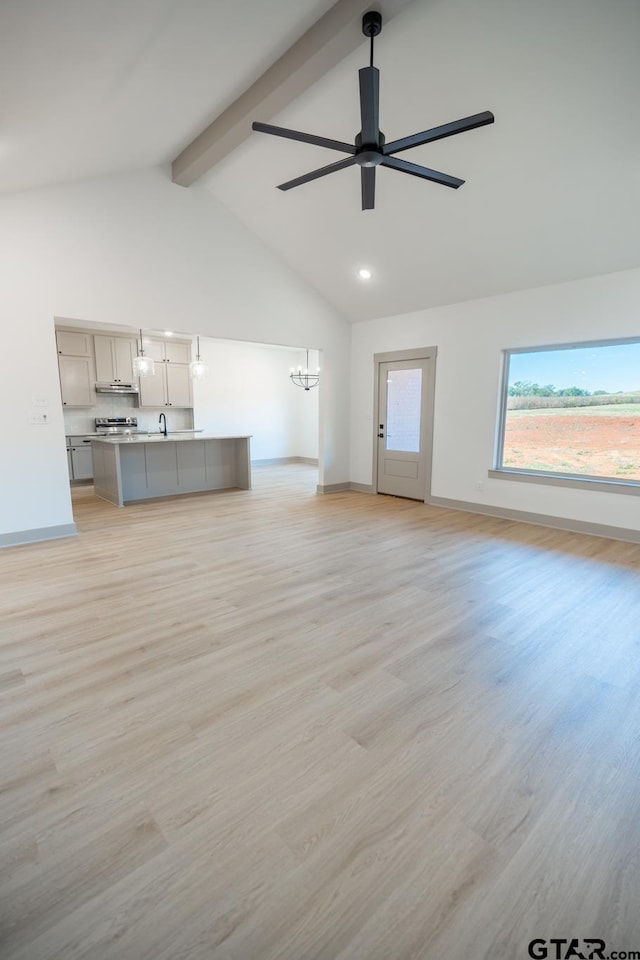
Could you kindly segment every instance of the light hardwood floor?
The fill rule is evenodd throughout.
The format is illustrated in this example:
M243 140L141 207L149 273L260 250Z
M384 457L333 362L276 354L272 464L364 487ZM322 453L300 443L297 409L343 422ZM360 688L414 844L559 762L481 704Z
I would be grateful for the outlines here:
M0 551L0 718L2 729L0 816L0 957L7 960L526 960L532 938L601 938L610 950L640 950L640 547L361 494L314 496L315 470L298 465L255 470L255 489L115 509L82 489L74 494L78 538Z

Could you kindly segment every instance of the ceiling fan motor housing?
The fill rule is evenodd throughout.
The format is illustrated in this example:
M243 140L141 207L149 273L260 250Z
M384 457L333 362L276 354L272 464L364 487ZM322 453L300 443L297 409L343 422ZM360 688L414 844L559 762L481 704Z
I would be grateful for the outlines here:
M385 135L379 130L379 142L371 144L363 144L361 133L357 134L354 141L356 149L356 155L355 153L356 162L359 166L368 167L378 166L382 161L384 156L382 148L385 142Z

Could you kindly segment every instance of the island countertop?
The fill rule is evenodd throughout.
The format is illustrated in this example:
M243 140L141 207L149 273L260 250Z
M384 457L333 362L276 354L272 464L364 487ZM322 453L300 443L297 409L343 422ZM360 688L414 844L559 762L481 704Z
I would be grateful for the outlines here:
M165 436L159 433L148 435L118 435L91 439L94 479L94 491L97 496L121 507L128 503L155 498L226 489L251 489L250 454L250 435L177 434Z
M253 435L217 435L202 433L195 433L191 431L185 431L164 436L163 433L120 435L92 437L92 442L96 442L112 444L140 444L150 442L173 442L219 440L248 440Z

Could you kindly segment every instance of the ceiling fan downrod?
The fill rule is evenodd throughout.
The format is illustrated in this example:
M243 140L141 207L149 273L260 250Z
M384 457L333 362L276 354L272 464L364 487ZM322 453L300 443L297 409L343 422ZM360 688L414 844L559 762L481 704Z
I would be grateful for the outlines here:
M380 34L382 27L382 18L380 13L376 11L369 11L363 15L362 26L362 31L364 35L370 38L370 66L374 67L374 38Z
M373 65L374 55L374 38L381 33L383 19L378 11L369 11L362 16L362 33L370 39L370 65L359 70L360 103L362 128L355 138L355 161L363 170L361 178L363 209L370 209L374 201L375 175L373 168L380 165L384 159L383 146L385 139L379 128L379 70Z

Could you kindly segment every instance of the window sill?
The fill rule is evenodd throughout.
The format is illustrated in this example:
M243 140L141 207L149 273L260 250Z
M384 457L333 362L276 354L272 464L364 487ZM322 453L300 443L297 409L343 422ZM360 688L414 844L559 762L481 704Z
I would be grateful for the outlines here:
M569 474L565 475L519 470L507 468L497 468L488 470L488 476L493 479L522 481L526 482L560 486L586 490L596 490L609 493L622 494L640 495L640 482L632 481L618 481L607 478L595 478Z

